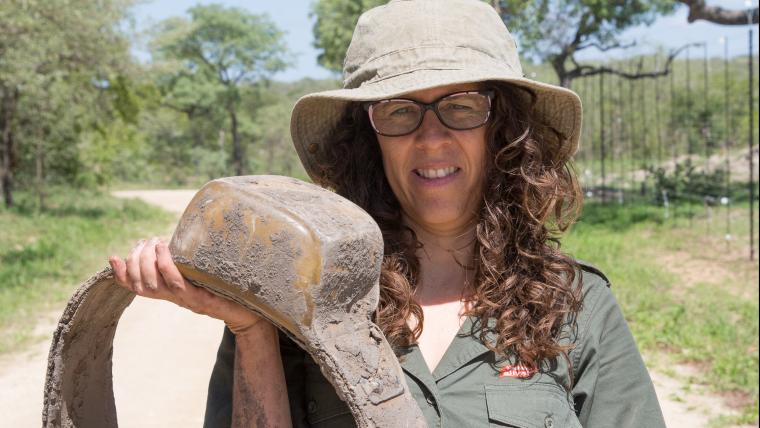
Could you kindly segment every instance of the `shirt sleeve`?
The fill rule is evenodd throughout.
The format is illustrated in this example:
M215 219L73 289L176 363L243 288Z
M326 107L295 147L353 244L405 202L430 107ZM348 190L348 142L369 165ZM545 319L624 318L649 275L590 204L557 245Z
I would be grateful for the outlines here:
M233 372L235 352L235 337L226 326L217 354L217 358L210 379L203 428L227 428L231 427L232 408ZM304 360L306 353L289 338L280 331L279 338L281 355L285 376L291 413L292 424L293 428L307 428L306 415L304 372Z
M209 383L205 414L203 428L227 428L231 427L232 401L233 373L235 349L235 340L234 336L229 329L225 327L221 342L218 350L216 360Z
M308 428L307 415L305 360L309 355L292 340L280 331L279 342L290 406L292 425L293 428Z
M598 276L584 273L584 307L578 319L578 339L576 348L572 350L575 381L572 389L576 412L582 425L587 428L615 426L622 428L635 427L666 428L653 384L632 335L620 309L605 280Z

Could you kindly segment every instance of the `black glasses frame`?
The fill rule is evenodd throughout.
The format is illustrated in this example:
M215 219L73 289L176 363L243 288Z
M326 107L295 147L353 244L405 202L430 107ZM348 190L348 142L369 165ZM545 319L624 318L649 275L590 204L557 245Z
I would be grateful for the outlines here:
M421 125L428 110L432 110L440 122L449 129L461 131L475 129L484 125L489 121L495 95L495 91L491 90L483 90L481 91L463 91L447 94L430 103L423 103L412 99L404 98L395 98L377 101L372 101L363 103L363 108L367 111L372 127L377 134L390 137L398 137L408 135L416 131ZM444 121L438 109L439 103L446 98L457 95L465 95L467 94L479 94L487 97L488 101L488 111L485 118L482 123L471 127L459 128L451 126ZM379 131L374 123L372 111L374 106L393 101L404 101L413 103L422 109L418 122L414 128L407 132L399 134L387 134Z

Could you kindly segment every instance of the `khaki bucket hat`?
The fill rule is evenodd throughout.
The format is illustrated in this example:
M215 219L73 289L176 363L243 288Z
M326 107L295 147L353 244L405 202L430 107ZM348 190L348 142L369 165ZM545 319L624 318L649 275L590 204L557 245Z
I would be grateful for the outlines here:
M498 14L487 3L477 0L393 0L388 3L365 12L359 19L344 61L343 89L324 91L304 96L295 104L291 119L291 132L295 147L308 174L315 180L319 179L318 157L322 146L327 143L350 102L387 99L416 91L445 85L492 81L506 82L529 90L535 94L534 118L552 127L567 139L568 146L562 149L570 154L575 153L580 138L582 115L581 101L574 92L565 88L535 81L524 77L515 42Z

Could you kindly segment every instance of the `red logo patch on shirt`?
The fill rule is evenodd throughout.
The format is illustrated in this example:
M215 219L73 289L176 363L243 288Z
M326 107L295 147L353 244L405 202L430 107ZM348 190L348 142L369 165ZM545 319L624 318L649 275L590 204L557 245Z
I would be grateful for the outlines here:
M501 368L499 372L499 378L508 377L518 378L522 379L526 379L531 377L538 371L534 369L530 369L522 364L516 365L508 365Z

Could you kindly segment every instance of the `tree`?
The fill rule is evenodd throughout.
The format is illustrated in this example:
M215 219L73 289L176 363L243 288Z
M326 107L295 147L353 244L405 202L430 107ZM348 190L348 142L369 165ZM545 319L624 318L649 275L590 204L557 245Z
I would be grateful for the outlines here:
M101 0L97 2L86 0L6 0L0 3L0 134L2 138L2 162L0 173L5 206L13 206L13 191L16 185L16 172L27 172L20 165L30 155L34 159L36 181L42 207L49 155L72 142L69 137L93 127L99 113L96 102L108 89L110 80L128 65L128 42L118 27L134 0ZM86 108L76 109L74 103L85 98L89 104L81 104ZM72 163L79 159L74 155Z
M754 24L758 23L758 7L742 10L728 10L718 6L708 6L704 0L677 0L681 3L689 7L688 23L692 23L698 20L703 20L722 25L748 25L748 19Z
M311 16L317 17L313 30L315 38L314 46L321 51L318 57L319 64L338 73L342 70L344 57L351 40L354 28L361 13L373 7L385 4L388 0L319 0L312 4Z
M154 44L154 52L159 60L177 60L181 67L175 76L175 83L180 84L204 87L204 92L209 98L183 101L185 108L195 108L212 100L224 108L229 121L232 144L232 160L235 173L241 176L244 172L245 151L240 135L238 110L241 102L241 85L260 82L288 65L288 55L283 39L283 33L264 15L256 15L238 8L226 8L219 5L195 6L189 10L191 19L175 18L162 22L159 26ZM192 90L185 93L192 99Z
M271 82L265 87L260 87L255 96L247 96L244 101L244 109L251 110L255 108L254 103L264 107L259 107L255 118L252 122L252 128L257 141L257 149L258 155L254 159L256 170L266 174L280 174L308 180L308 176L303 168L293 147L290 131L290 112L295 102L304 95L311 93L339 88L341 83L333 79L317 80L306 78L292 82Z
M640 0L608 2L593 0L543 0L539 1L519 0L498 1L498 7L507 26L516 36L520 42L523 54L536 60L551 63L561 85L569 88L573 79L603 73L614 73L629 78L639 77L637 72L633 74L599 66L579 64L574 56L580 51L593 48L603 51L627 47L617 36L628 28L640 25L649 25L659 16L673 12L676 4L671 0ZM490 2L495 5L496 0Z

